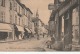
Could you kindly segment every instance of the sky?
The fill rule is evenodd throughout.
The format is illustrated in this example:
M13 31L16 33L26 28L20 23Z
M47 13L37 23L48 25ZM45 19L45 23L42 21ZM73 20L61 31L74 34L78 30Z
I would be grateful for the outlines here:
M21 2L27 6L29 8L30 8L33 13L33 15L34 17L38 8L39 18L44 22L42 23L48 24L48 23L50 16L50 10L48 10L48 4L50 3L54 3L54 0L21 0Z

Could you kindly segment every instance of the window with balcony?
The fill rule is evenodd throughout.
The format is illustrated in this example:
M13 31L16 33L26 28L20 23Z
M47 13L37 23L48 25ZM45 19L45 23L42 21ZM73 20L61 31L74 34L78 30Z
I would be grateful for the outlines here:
M5 7L5 0L2 0L1 5L1 6Z

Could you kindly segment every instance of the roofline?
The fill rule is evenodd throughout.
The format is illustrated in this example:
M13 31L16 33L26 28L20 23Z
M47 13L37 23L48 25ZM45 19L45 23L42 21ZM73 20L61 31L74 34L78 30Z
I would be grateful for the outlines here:
M15 1L18 3L23 9L23 7L22 3L18 0Z
M23 4L22 3L23 8L24 8L30 12L32 14L33 14L31 10Z
M31 14L33 14L31 10L28 8L27 7L28 12L29 10Z

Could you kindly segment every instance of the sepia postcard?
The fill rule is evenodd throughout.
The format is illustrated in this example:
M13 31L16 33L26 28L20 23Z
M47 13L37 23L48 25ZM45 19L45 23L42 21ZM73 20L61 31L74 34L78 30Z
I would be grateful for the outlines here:
M62 51L60 52L67 51L80 51L80 0L0 0L0 51L17 52L49 52Z

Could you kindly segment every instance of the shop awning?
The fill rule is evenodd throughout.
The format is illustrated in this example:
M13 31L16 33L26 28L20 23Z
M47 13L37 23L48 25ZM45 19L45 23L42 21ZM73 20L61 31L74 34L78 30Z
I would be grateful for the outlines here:
M18 29L18 31L20 31L24 32L24 28L20 26L16 25Z
M33 31L31 32L34 34L37 32Z
M37 33L32 29L33 30L29 30L34 34Z
M0 23L0 32L12 32L12 29L10 25L8 24Z
M28 28L25 28L30 34L31 32Z

